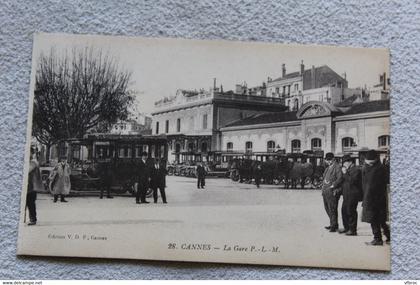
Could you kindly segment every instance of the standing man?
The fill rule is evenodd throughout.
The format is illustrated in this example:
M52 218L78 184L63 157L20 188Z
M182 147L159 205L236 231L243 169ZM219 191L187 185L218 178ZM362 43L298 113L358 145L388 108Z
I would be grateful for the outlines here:
M162 200L162 201L165 205L167 203L165 190L166 184L166 176L167 172L166 167L167 166L158 159L156 159L153 167L151 171L151 188L153 189L153 193L154 203L157 203L158 199L158 187L160 192L160 193Z
M255 179L255 183L258 189L259 187L260 189L260 185L262 174L262 169L260 164L257 164L256 168L255 169L255 176L254 174Z
M148 156L147 152L142 152L141 156L141 160L138 167L138 181L136 197L136 203L138 204L143 203L147 204L146 197L146 193L149 186L150 178L150 170L147 164L147 160Z
M353 160L350 155L344 155L342 160L343 162L343 173L341 186L343 197L343 202L341 211L342 215L343 224L344 228L339 230L339 233L344 233L348 236L357 236L357 223L358 215L357 210L358 202L362 201L363 197L362 186L362 176L361 169L355 165Z
M41 177L39 166L36 155L37 155L35 147L31 146L30 153L31 160L30 161L28 177L28 185L26 199L26 206L28 209L30 222L29 220L28 226L36 225L37 219L36 209L36 205L37 191L41 191L45 189L44 188Z
M61 156L60 161L55 167L50 177L50 187L54 196L54 203L58 202L57 201L60 195L60 201L65 203L69 201L64 199L66 194L67 196L70 192L71 186L70 178L71 170L69 165L67 162L67 156Z
M112 164L111 160L101 163L100 170L101 187L100 194L100 199L103 199L103 192L106 191L107 198L111 199L113 198L110 193L112 180L112 173L111 168Z
M205 169L203 165L203 163L199 163L197 167L196 173L197 177L197 188L200 189L200 188L204 189L205 183L206 170Z
M375 150L371 150L366 153L365 165L362 171L363 201L362 221L371 224L372 231L374 238L372 241L365 244L378 246L383 244L381 228L382 228L386 237L386 242L390 243L390 229L386 222L387 220L387 183L388 179L386 170L379 160L378 154Z
M340 190L338 185L341 183L342 176L342 172L341 167L334 158L334 153L327 153L325 157L325 161L328 166L324 172L323 178L322 193L324 205L325 209L330 221L330 225L324 227L331 232L336 232L338 229L338 205L340 194Z

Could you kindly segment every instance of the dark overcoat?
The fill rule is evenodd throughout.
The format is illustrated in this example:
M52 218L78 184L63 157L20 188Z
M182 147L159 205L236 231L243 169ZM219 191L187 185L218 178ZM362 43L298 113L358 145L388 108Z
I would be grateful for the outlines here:
M151 188L155 189L156 188L165 188L166 184L166 177L167 171L165 166L161 164L159 164L159 169L156 168L155 165L151 168L151 179L150 183Z
M137 175L138 179L138 185L139 189L142 188L146 188L146 190L149 186L149 179L151 176L151 170L147 162L145 164L141 159L140 162L138 164L138 171Z
M365 165L362 170L362 179L363 199L362 208L363 206L362 217L362 222L373 223L384 223L387 219L387 213L388 209L387 200L387 175L386 170L378 160L373 166Z
M204 178L206 175L206 171L204 167L200 165L198 166L197 167L197 172L196 170L198 178Z
M362 182L362 172L360 167L353 165L347 170L347 172L346 173L342 175L341 192L343 196L343 199L347 201L362 201L363 197Z

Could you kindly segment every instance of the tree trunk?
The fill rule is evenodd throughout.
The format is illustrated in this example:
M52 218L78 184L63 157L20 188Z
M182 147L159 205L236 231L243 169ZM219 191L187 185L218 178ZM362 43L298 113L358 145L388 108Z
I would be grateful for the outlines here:
M46 164L49 164L50 162L50 156L51 144L46 144L46 152L45 154Z

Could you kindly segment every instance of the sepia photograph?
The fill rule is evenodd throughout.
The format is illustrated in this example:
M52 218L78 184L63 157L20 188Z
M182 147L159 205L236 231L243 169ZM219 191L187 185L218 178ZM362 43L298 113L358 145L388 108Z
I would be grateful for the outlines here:
M364 48L251 42L38 33L34 36L24 175L18 238L18 255L82 257L274 265L391 271L390 165L390 54L387 48Z

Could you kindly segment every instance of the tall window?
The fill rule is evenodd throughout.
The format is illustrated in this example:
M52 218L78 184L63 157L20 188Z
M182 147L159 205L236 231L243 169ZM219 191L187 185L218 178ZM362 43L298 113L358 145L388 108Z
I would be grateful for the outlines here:
M247 141L245 145L245 148L246 152L252 152L253 145L251 141Z
M189 119L189 130L194 130L194 116L191 116Z
M177 120L177 132L180 132L181 130L181 120L179 117Z
M343 152L346 151L350 151L352 146L354 146L354 139L350 137L346 137L342 139L342 148Z
M169 120L166 120L165 127L165 133L168 133L169 131Z
M291 152L294 153L300 153L301 148L301 144L300 140L292 140L291 143Z
M233 150L233 143L232 142L228 142L227 145L227 150L228 152L232 152Z
M268 141L267 144L267 152L274 152L275 150L275 142L271 140L272 141Z
M207 129L207 126L208 116L209 115L205 114L203 116L203 129Z
M201 147L201 152L207 152L207 143L206 142L202 142Z
M194 150L194 143L190 142L188 145L188 150L189 152L193 152Z
M293 110L298 110L298 108L299 102L297 98L294 100L294 103Z
M385 148L389 147L390 141L390 136L388 135L384 135L379 137L378 138L378 147L381 148Z
M156 122L156 134L159 134L159 122Z
M311 149L314 150L321 150L322 148L322 143L321 139L317 138L313 138L311 141Z

